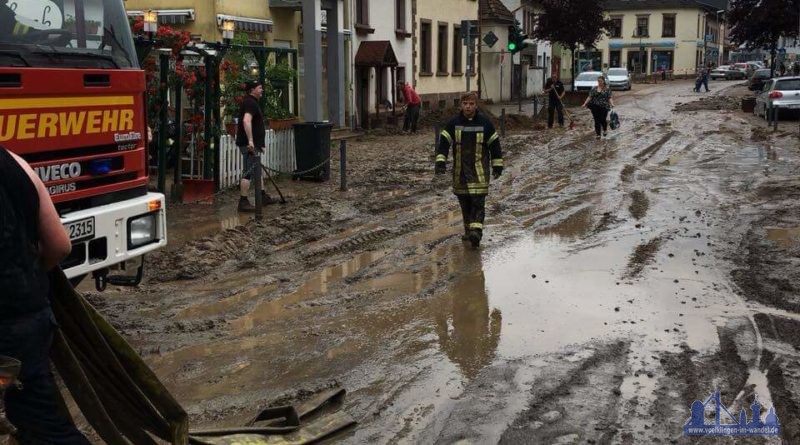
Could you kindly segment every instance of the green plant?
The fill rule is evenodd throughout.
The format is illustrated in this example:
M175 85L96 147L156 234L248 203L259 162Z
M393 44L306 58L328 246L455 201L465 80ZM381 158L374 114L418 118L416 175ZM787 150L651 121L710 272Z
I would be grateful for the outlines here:
M221 103L225 110L225 122L231 122L233 118L238 117L240 106L245 95L244 84L249 81L258 79L258 74L249 69L257 62L254 55L248 47L247 35L237 34L220 67L223 76L221 94ZM263 112L268 119L283 119L293 117L292 113L283 104L282 98L285 93L286 89L280 87L286 85L297 77L296 71L285 63L268 63L265 69L264 101Z

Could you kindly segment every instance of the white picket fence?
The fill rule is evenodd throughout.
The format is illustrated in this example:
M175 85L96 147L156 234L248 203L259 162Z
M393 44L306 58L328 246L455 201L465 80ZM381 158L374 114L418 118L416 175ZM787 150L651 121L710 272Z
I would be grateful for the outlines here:
M290 173L296 170L295 144L293 129L279 131L268 130L266 135L265 150L261 157L262 164L273 170ZM235 138L228 135L220 137L220 161L221 167L220 188L228 188L238 186L243 170L243 160L242 155L235 143Z

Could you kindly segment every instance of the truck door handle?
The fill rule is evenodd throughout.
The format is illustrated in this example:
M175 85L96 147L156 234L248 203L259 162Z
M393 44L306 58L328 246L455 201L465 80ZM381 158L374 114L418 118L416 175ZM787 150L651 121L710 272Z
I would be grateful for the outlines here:
M22 86L21 77L21 73L0 73L0 88L18 88Z
M110 79L110 75L106 74L84 74L84 87L107 87L111 85Z

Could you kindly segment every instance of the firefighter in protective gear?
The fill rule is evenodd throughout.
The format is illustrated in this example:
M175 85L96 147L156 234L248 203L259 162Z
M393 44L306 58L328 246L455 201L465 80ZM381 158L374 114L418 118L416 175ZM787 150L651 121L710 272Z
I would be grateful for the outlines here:
M485 214L485 204L490 182L489 171L496 180L503 172L503 162L499 136L490 120L477 111L477 94L468 93L461 97L461 113L449 121L441 133L439 145L437 149L435 172L439 174L445 174L448 155L451 148L453 152L453 190L459 201L462 211L465 233L462 239L471 243L473 247L478 247L482 237Z

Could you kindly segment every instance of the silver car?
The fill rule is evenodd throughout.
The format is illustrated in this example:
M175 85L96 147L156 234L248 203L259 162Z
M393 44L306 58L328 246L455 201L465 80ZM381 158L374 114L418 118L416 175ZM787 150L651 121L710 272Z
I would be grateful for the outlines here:
M631 90L631 80L629 72L626 68L610 68L607 73L607 77L610 89Z
M785 110L800 110L800 77L783 77L771 79L766 81L762 90L756 95L756 104L754 110L754 115L767 117L767 110L773 107L779 109L779 114Z

